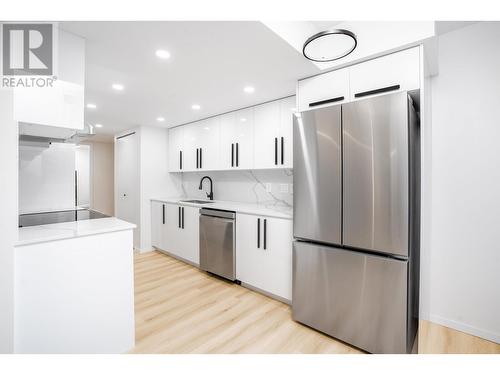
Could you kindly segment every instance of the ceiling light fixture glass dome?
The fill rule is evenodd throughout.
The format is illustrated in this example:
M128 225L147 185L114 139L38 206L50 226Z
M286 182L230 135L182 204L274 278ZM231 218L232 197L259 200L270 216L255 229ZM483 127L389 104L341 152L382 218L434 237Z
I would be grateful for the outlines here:
M317 62L329 62L337 60L346 56L353 52L357 45L357 40L355 34L347 30L341 29L330 29L332 30L323 31L314 35L307 39L303 46L303 55L309 60Z

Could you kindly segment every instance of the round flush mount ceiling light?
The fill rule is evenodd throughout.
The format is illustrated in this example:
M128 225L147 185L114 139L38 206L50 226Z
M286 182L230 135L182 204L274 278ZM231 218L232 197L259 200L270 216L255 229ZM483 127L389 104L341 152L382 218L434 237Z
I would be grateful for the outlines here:
M328 62L337 60L350 54L357 47L357 40L355 34L347 30L341 29L330 29L332 30L323 31L312 36L305 41L303 48L303 55L309 60L317 62Z
M197 104L194 104L190 107L194 110L200 110L201 108L201 106Z

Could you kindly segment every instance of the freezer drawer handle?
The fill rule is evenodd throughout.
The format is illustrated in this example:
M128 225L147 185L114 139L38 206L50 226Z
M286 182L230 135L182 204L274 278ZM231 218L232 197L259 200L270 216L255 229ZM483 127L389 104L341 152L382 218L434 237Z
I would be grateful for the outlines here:
M162 221L164 225L165 223L165 204L163 204L162 211Z
M365 97L366 96L378 94L393 91L401 89L399 84L397 85L395 85L377 89L367 91L358 93L355 94L355 98Z
M258 218L257 221L257 248L260 248L260 218Z
M339 96L341 97L337 97L329 99L309 103L309 107L313 107L326 104L333 103L344 100L345 99L344 96Z

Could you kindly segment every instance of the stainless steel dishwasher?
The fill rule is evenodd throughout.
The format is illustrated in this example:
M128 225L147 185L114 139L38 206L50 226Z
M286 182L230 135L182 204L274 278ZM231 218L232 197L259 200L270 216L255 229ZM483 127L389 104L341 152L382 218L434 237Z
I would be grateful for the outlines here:
M235 273L235 212L206 208L201 208L200 211L200 267L201 269L230 280L234 281L236 276Z

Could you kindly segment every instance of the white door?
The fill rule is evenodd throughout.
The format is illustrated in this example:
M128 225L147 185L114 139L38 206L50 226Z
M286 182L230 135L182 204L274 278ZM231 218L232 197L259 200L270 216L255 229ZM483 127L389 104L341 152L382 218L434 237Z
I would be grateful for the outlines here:
M138 141L136 133L121 138L117 138L115 142L116 156L115 160L116 168L116 178L115 195L116 207L115 214L118 218L131 223L136 224L137 228L134 229L134 246L138 248L139 242L139 176Z
M184 259L194 264L199 265L199 208L195 207L183 206L181 208L181 218L180 241L179 247L180 249L180 256Z
M215 117L213 118L207 119L200 122L197 125L198 136L197 136L199 152L199 158L198 165L200 170L215 170L220 169L219 159L220 149L219 117Z
M221 169L225 170L229 169L233 169L235 165L235 122L236 116L234 111L230 113L219 116L220 136L220 140L219 155L220 165Z
M280 131L279 129L280 137L280 158L279 162L281 167L289 168L293 168L293 120L294 112L296 112L296 96L285 98L280 101Z
M280 124L281 120L280 115L280 101L275 101L254 107L254 169L277 168L278 166L278 150L279 144L278 140Z
M151 201L151 242L154 247L162 249L162 233L164 229L165 218L166 210L165 203L156 201Z
M243 214L237 214L236 239L236 275L238 280L285 299L291 300L292 272L292 221L285 219L269 218Z
M199 134L198 127L198 123L194 123L183 126L183 147L182 151L183 157L183 171L193 171L197 170L198 162L198 154L197 150L199 147L198 141Z
M181 126L169 129L169 172L177 172L182 170L183 156L183 144L184 146L183 137L183 131L184 127Z
M235 144L235 159L234 164L236 168L245 169L252 169L254 161L254 111L252 107L235 112L235 120L233 134L234 132Z

